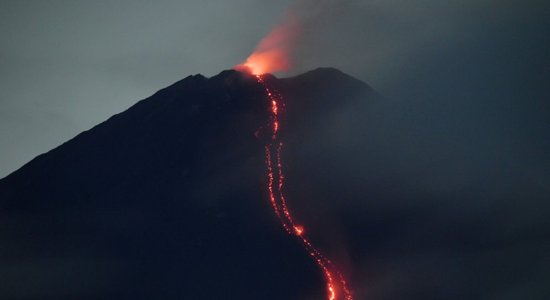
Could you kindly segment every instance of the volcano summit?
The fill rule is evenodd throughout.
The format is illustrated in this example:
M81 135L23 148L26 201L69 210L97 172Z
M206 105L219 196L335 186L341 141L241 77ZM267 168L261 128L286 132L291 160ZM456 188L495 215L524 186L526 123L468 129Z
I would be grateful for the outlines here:
M280 227L269 200L265 161L265 145L273 137L269 134L273 111L272 100L257 77L238 71L228 70L210 78L199 75L190 76L162 90L47 153L41 155L0 181L1 241L4 246L0 251L0 264L7 267L2 273L0 295L7 299L322 299L327 295L323 272L296 239L290 239ZM277 155L285 160L285 190L295 215L307 227L295 226L296 237L305 234L347 275L351 287L363 274L353 268L364 260L360 233L340 221L349 209L342 206L338 198L322 196L328 189L335 191L338 186L315 181L319 172L345 177L335 165L342 152L328 146L327 137L334 137L332 121L344 107L356 107L358 119L366 117L368 104L380 98L368 85L335 69L321 68L295 77L280 79L268 74L262 76L262 81L278 92L285 100L280 121L285 127L278 134L277 142L285 140L285 151Z

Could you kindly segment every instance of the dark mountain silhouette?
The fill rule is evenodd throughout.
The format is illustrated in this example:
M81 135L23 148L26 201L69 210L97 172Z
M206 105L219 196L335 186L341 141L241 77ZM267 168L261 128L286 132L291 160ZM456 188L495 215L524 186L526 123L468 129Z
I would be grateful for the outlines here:
M263 89L252 76L229 69L209 79L201 75L190 76L168 87L54 149L37 157L20 169L0 181L0 299L319 299L324 297L324 283L320 272L298 243L282 231L267 201L263 141L255 136L256 131L266 125L270 110ZM337 161L354 143L348 138L341 143L334 143L325 136L334 136L333 120L343 108L356 107L357 115L349 124L366 120L369 103L380 98L368 85L334 69L322 68L291 78L281 79L268 75L266 80L284 96L286 107L282 134L288 149L285 153L290 198L297 215L310 229L309 235L336 259L351 276L351 285L360 284L362 273L351 266L361 264L364 252L362 230L341 220L347 213L351 224L363 216L353 217L353 210L340 203L342 194L332 198L347 173ZM318 175L339 171L335 181L325 182ZM354 194L347 198L362 198Z
M253 76L230 70L208 79L198 74L183 79L23 166L0 182L0 299L290 299L294 300L325 299L323 277L300 245L282 230L267 199L264 159L265 128L270 112L265 93ZM473 102L419 101L383 99L367 85L335 69L322 68L291 78L265 77L268 84L283 94L286 106L279 135L285 143L283 154L287 199L297 221L305 225L307 237L333 259L348 278L356 300L431 299L548 299L550 237L548 166L542 148L520 148L522 144L505 134L485 129Z

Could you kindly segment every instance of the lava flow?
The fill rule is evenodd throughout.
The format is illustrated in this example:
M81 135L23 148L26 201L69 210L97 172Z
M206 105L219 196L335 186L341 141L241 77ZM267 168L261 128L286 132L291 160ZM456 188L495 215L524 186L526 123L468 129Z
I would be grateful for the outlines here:
M258 83L262 85L270 102L271 114L270 122L271 132L271 138L269 143L265 147L266 162L268 183L268 191L271 204L275 213L284 229L288 234L297 238L322 271L326 282L327 299L332 300L354 300L343 275L330 260L324 255L306 238L304 227L296 223L289 209L284 193L284 186L285 180L281 155L283 144L279 136L279 132L281 128L280 119L282 100L282 96L268 86L263 76L255 74Z

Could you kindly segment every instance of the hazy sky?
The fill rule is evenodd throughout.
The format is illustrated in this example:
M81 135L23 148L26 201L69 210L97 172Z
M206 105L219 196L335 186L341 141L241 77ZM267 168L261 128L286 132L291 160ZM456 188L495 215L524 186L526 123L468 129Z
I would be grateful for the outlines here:
M314 1L226 0L198 1L2 1L0 8L0 177L7 175L37 155L47 151L158 90L190 74L200 73L211 76L242 61L260 40L281 18L287 9L293 10L302 22L302 32L295 50L295 65L291 75L320 66L336 67L367 82L394 101L397 110L415 112L428 130L450 122L469 120L468 129L483 128L511 147L519 143L541 158L549 142L544 140L549 128L548 91L547 84L550 70L548 8L544 1L436 0L411 1L399 0Z

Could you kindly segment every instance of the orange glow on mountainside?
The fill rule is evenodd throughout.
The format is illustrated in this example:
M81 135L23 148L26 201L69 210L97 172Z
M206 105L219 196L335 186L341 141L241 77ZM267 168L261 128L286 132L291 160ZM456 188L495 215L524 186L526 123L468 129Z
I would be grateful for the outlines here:
M284 111L283 97L271 88L261 75L256 75L257 82L262 85L270 103L271 116L269 121L271 129L271 139L265 146L265 160L267 171L267 187L269 199L272 207L277 218L286 232L297 239L316 263L321 270L324 276L326 284L327 300L353 300L353 297L348 287L348 283L343 275L332 261L328 258L317 248L312 244L306 236L304 226L296 224L290 209L285 198L284 189L285 178L283 170L283 162L281 155L283 148L283 143L279 135L281 125L280 116Z

